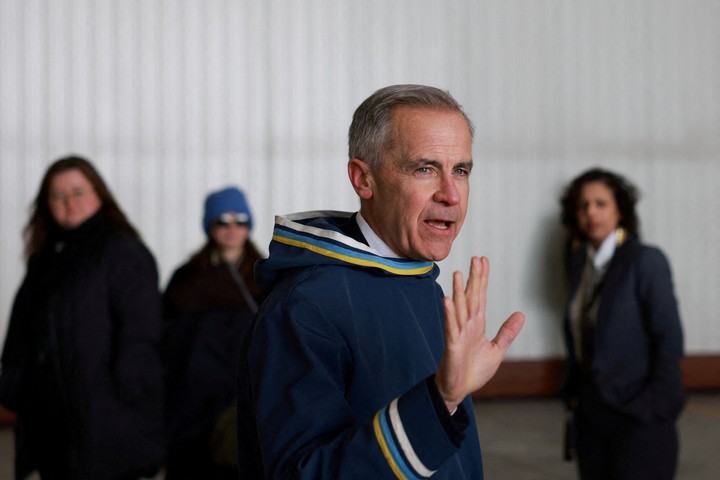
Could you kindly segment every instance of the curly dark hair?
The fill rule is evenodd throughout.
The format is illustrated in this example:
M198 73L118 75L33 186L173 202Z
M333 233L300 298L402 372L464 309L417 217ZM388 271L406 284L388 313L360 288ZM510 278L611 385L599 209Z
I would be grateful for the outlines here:
M622 176L613 172L599 168L593 168L584 172L574 179L566 188L560 200L562 210L561 215L561 221L573 240L585 240L585 234L580 230L577 220L578 203L581 191L585 184L593 182L600 182L604 184L612 191L620 216L619 226L623 227L629 234L639 236L639 219L634 208L639 198L639 191L632 183Z
M136 238L140 238L138 232L130 223L120 208L106 184L94 166L85 158L77 156L69 156L57 160L48 167L41 182L40 188L31 208L30 218L23 231L23 235L25 246L25 257L29 258L43 248L48 240L49 229L56 223L51 214L48 203L50 184L53 178L58 174L71 170L77 170L83 174L92 185L102 204L101 210L107 214L115 230L125 232Z

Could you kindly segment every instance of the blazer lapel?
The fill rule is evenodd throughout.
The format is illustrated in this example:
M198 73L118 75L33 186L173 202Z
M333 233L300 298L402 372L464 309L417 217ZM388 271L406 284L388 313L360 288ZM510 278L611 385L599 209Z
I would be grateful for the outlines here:
M616 297L616 293L621 284L622 279L627 273L635 258L640 251L641 245L634 237L627 240L624 244L618 247L609 265L603 281L602 289L600 295L600 303L598 307L597 320L597 325L601 327L603 319L607 318L611 304Z

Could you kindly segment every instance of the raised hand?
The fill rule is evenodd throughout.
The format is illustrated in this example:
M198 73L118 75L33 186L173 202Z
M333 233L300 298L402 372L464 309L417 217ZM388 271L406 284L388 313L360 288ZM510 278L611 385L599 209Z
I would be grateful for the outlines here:
M521 312L515 312L503 323L494 339L489 341L486 337L486 309L489 262L485 256L481 258L474 256L471 260L469 279L464 288L462 273L456 271L453 275L453 297L444 297L445 321L445 350L435 380L438 390L451 413L465 397L485 385L496 372L507 350L522 328L525 318Z

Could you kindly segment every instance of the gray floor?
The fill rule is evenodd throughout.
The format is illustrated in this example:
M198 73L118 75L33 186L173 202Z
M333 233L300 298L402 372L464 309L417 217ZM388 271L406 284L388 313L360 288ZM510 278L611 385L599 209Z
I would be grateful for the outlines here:
M563 411L558 401L551 399L530 399L526 400L498 400L477 401L475 406L485 465L485 477L489 480L556 480L577 479L575 465L561 460L561 448ZM677 480L720 480L720 392L708 393L693 393L679 422L681 441L680 463ZM0 480L12 480L12 431L8 428L0 428Z
M489 480L568 480L577 478L576 465L562 460L562 429L564 413L558 401L551 399L537 400L483 401L475 403L475 410L485 466L485 477ZM677 480L720 480L720 392L708 393L692 393L679 422L679 428L681 448Z

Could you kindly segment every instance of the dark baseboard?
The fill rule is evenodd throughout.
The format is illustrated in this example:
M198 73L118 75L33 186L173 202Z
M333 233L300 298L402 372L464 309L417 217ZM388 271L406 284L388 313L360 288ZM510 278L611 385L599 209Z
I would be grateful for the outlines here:
M557 397L562 380L563 366L563 360L555 358L539 360L508 360L501 365L493 379L479 391L473 394L474 399L545 397ZM694 355L683 358L682 365L683 379L686 388L691 391L720 390L720 355ZM0 426L13 424L14 414L0 406Z
M688 390L700 391L705 390L720 390L720 355L696 355L684 358L682 363L683 379L685 385Z
M493 379L480 390L473 394L473 398L479 399L502 398L535 397L557 397L562 380L563 370L563 359L550 359L521 361L511 360L506 361L501 365ZM720 390L720 355L695 355L684 357L681 365L684 385L688 391Z
M0 406L0 427L13 424L14 422L14 414L6 409L2 406Z
M559 389L562 381L564 360L560 359L544 359L542 360L508 360L502 363L495 375L483 388L473 394L473 398L502 398L558 396Z

